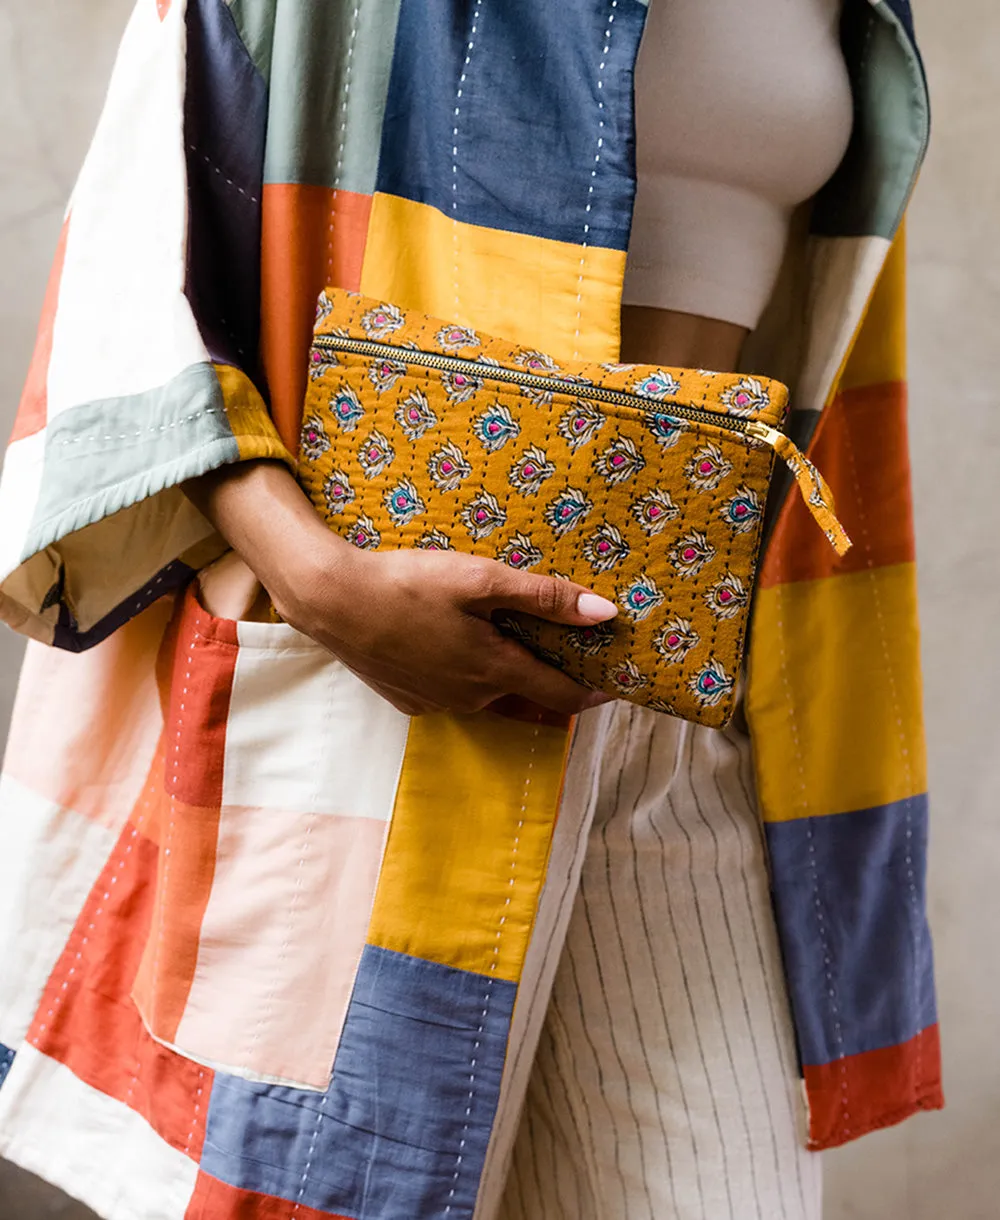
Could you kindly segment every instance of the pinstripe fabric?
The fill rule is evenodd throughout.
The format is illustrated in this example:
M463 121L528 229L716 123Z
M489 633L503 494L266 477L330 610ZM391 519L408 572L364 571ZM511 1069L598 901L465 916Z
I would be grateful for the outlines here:
M597 714L605 722L575 743L565 801L591 797L593 818L576 890L567 884L550 933L549 977L558 956L552 991L530 1072L530 1051L548 991L543 973L532 999L536 1029L526 1027L501 1121L510 1138L520 1093L527 1092L503 1198L500 1172L487 1174L479 1217L517 1220L817 1220L820 1214L820 1159L803 1148L804 1113L800 1097L793 1036L769 896L765 857L753 793L749 740L737 730L717 733L618 704ZM561 958L557 937L570 914Z

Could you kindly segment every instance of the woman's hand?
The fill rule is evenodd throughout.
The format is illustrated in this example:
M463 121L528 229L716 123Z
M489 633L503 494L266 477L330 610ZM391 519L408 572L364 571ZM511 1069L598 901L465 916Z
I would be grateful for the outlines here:
M261 581L285 620L326 647L398 709L409 714L445 709L462 712L478 711L506 695L517 694L556 711L574 713L607 701L605 696L588 691L499 632L490 619L494 610L517 610L568 625L587 625L615 617L615 604L567 581L516 571L496 561L445 551L360 552L325 526L288 471L274 463L251 463L206 475L186 488L191 499L201 508Z

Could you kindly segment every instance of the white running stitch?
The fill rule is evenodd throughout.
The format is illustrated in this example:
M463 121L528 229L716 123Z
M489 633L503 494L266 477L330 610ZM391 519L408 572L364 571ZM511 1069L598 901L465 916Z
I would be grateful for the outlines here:
M488 1017L489 1007L498 966L501 940L512 900L515 883L518 850L525 822L530 784L540 726L540 720L533 732L526 770L519 818L515 831L508 883L508 892L495 936L486 993L483 998L484 1007L481 1013L469 1069L469 1090L463 1128L447 1203L444 1212L445 1216L450 1214L461 1171L475 1097L477 1061Z
M583 237L577 286L576 305L576 319L574 359L579 358L579 341L581 326L583 284L587 251L589 245L590 217L592 211L594 190L604 141L603 132L605 127L603 95L598 99L599 121L598 125L599 131L593 167L592 167L585 211L586 218L583 228ZM612 1L604 36L603 57L598 67L597 91L603 91L604 75L610 44L613 23L618 0Z
M189 150L197 154L214 170L216 174L223 178L227 184L250 202L255 204L260 202L258 197L246 191L230 178L212 161L210 157L194 144L188 144Z
M466 54L457 89L454 113L452 158L452 207L453 271L454 305L454 322L460 322L459 282L459 246L457 212L458 172L457 160L458 156L458 139L460 106L479 23L482 0L476 0L473 12L469 40L466 47Z
M331 201L331 208L327 234L327 278L331 284L334 279L335 223L337 212L337 201L340 191L340 180L346 144L348 121L348 108L353 66L353 58L359 25L360 4L355 4L352 14L346 56L344 82L340 110L340 126L338 136L337 156L333 180L334 186Z
M787 703L787 716L792 738L807 832L810 874L812 880L813 900L817 918L828 995L833 1019L841 1088L841 1105L844 1123L844 1135L850 1134L849 1095L842 1027L832 971L832 962L819 889L818 866L815 848L814 831L802 758L802 753L796 720L793 694L789 678L783 616L784 587L780 584L774 587L777 594L776 626L780 653L780 665Z
M217 408L204 408L199 411L164 424L154 425L132 432L99 436L87 435L59 438L57 443L61 445L79 444L84 442L95 443L101 441L110 442L118 440L122 441L132 439L140 438L151 433L167 431L180 425L195 421L207 415L225 414L224 410Z

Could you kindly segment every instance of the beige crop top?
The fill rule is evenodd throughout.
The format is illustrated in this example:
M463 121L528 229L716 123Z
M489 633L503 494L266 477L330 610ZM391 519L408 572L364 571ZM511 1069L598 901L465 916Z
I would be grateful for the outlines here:
M635 81L637 191L622 301L716 318L754 329L773 289L786 246L792 211L827 182L844 154L852 126L852 96L838 35L840 0L652 0L637 60Z

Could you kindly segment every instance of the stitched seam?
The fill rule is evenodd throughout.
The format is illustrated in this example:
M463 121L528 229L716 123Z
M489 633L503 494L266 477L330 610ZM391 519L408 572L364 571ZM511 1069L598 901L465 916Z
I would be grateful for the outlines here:
M888 632L872 552L871 540L854 447L849 428L844 427L844 443L850 466L856 502L862 509L859 520L860 541L865 553L867 578L871 589L882 652L885 664L891 703L897 730L899 750L905 770L908 795L904 802L905 847L904 854L909 899L913 921L911 937L911 949L913 956L913 992L914 1014L919 1030L921 1007L919 1003L919 953L918 930L922 921L912 856L912 817L914 780L911 755L907 743L905 728L903 724L899 694L888 646ZM922 1039L918 1039L912 1091L915 1096L923 1074Z
M824 973L833 1022L841 1089L840 1099L844 1136L850 1135L850 1097L842 1028L832 969L832 962L819 886L819 873L815 845L815 832L812 820L802 757L802 749L797 727L792 689L789 677L783 617L784 588L779 584L776 588L776 624L780 655L780 665L787 704L787 717L792 739L793 752L797 768L807 833L809 870L821 949L823 957Z
M461 112L461 101L477 33L483 0L476 0L472 16L469 39L466 45L466 53L456 92L456 102L453 114L454 120L452 134L452 206L453 281L454 295L455 321L460 320L459 279L459 228L457 218L458 196L458 143L459 119Z
M580 356L578 348L582 318L582 298L586 259L589 245L590 220L593 204L593 198L604 140L603 133L605 127L603 93L604 75L610 44L613 23L618 0L612 0L611 6L604 35L603 56L599 65L596 87L601 94L598 100L599 119L598 124L599 133L588 188L581 254L579 265L576 300L576 318L574 360Z
M259 197L248 192L242 188L235 182L199 147L192 143L188 143L188 149L202 158L207 165L232 188L248 201L255 204L259 204Z
M511 853L510 870L507 883L508 891L495 935L489 972L480 1020L475 1039L469 1069L469 1088L462 1132L459 1142L452 1182L443 1214L449 1215L459 1182L476 1093L476 1068L479 1051L484 1037L499 960L501 943L513 896L521 837L526 818L531 780L541 723L540 718L534 729L528 756L520 810Z
M340 191L340 183L347 137L348 121L348 108L353 68L353 59L359 24L360 5L355 4L352 15L346 55L345 74L340 107L340 124L334 176L334 186L331 202L331 208L327 234L327 272L328 282L334 282L335 230L335 223L337 216L337 202Z
M131 432L100 436L86 435L58 438L54 443L65 446L72 444L122 441L139 438L154 433L167 431L178 426L198 420L207 415L226 415L225 411L218 408L203 408L197 412L165 424L153 425Z

